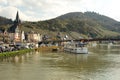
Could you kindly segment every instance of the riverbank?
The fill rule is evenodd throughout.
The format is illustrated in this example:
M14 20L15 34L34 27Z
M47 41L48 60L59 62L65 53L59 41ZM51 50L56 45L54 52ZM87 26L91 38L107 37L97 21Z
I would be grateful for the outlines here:
M32 49L22 49L24 50L13 51L0 53L0 58L3 57L7 57L19 55L24 54L28 52L30 52L34 50Z

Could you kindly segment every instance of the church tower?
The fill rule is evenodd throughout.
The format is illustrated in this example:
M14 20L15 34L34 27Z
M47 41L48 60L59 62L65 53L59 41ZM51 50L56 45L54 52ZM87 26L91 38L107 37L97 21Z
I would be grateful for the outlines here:
M19 12L17 10L16 19L15 18L14 23L8 30L9 34L10 32L11 40L15 42L20 42L21 40L21 32L20 27L21 21L19 17Z
M17 10L16 19L15 18L14 23L8 30L8 32L13 33L17 32L15 31L19 32L20 30L19 31L20 27L21 20L20 20L18 11Z
M14 22L14 24L18 25L22 22L20 20L18 11L17 10L16 18Z

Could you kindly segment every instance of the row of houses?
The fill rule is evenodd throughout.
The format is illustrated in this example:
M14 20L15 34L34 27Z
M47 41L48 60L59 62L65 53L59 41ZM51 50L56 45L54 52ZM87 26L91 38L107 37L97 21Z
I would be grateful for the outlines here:
M26 33L23 31L22 31L19 33L10 33L6 31L0 31L0 41L3 42L7 43L18 42L38 42L42 40L42 35L33 31L31 33L31 31Z

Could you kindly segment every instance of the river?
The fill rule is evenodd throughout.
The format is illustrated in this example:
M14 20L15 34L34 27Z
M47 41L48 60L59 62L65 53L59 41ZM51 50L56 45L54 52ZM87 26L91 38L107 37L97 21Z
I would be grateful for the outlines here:
M14 57L10 57L6 59L1 59L0 62L0 80L120 80L120 48L115 49L115 48L108 49L104 46L102 47L98 47L90 49L88 54L76 54L61 52L35 52L27 53L26 55L22 55Z

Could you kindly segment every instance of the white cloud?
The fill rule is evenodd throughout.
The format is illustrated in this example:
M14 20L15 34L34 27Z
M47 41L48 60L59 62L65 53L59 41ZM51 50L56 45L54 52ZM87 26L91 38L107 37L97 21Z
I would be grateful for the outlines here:
M36 21L40 19L34 17L25 15L24 13L15 7L8 6L6 7L1 7L0 10L0 15L3 15L3 17L6 17L13 20L17 17L16 16L17 11L19 11L19 15L21 20L32 21L30 20Z
M20 6L23 4L24 4L23 0L7 0L7 5L12 6L17 6L15 7Z
M43 20L53 18L65 13L79 11L79 12L83 11L81 12L88 11L94 11L99 13L102 14L109 16L118 20L120 20L120 16L119 15L120 13L118 9L119 9L119 0L0 0L0 15L3 16L14 19L15 17L15 15L18 9L20 12L20 18L23 20L30 20L28 21L32 20L36 21L37 20Z
M0 7L0 15L8 18L12 18L15 17L15 12L17 12L17 8L9 6L5 7Z
M84 11L92 11L105 15L120 21L120 14L119 16L120 12L119 10L120 6L119 4L120 2L119 0L82 0L82 2L80 3L82 3L81 7L83 7Z
M6 5L7 4L7 0L0 0L0 4L3 3L1 4Z

